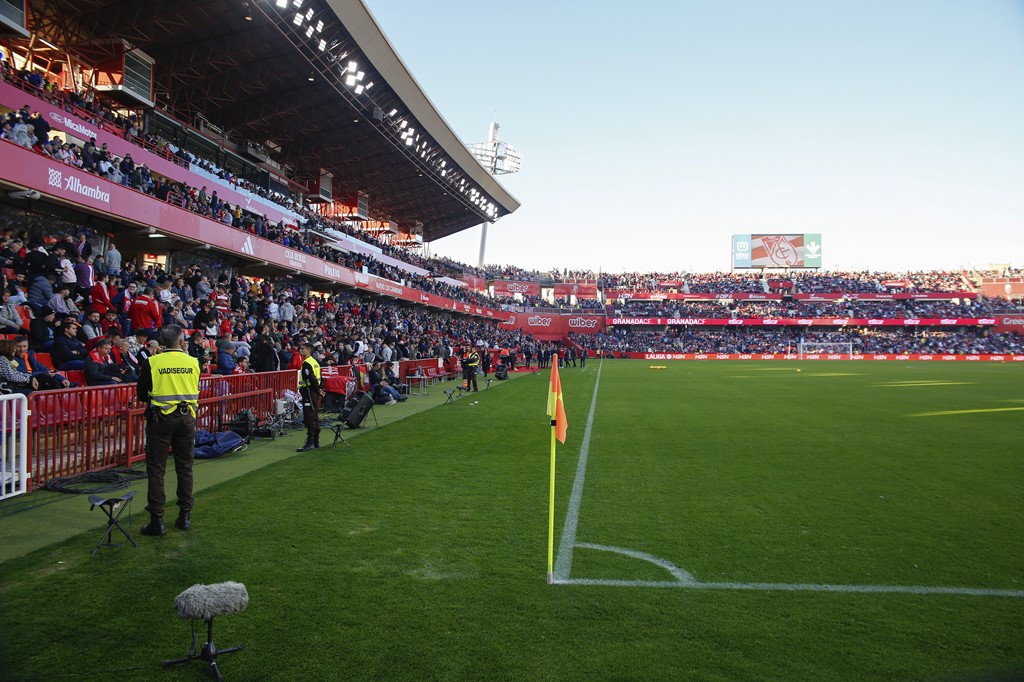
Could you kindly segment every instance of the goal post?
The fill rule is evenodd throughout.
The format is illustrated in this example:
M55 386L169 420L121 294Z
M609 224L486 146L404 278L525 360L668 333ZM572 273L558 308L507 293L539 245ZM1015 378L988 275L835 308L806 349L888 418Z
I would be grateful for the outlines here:
M818 354L822 355L839 354L849 356L853 355L853 342L828 342L806 341L802 340L798 345L798 357L803 360L806 355L813 355Z

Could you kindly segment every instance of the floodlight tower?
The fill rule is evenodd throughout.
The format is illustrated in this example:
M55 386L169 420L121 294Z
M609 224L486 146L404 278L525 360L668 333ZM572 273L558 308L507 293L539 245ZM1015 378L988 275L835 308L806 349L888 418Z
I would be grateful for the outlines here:
M522 156L509 144L499 141L499 134L500 126L496 121L492 121L489 127L489 136L487 142L470 144L466 145L471 154L493 175L501 175L515 173L521 169ZM482 226L482 231L478 267L483 268L488 224L486 221Z

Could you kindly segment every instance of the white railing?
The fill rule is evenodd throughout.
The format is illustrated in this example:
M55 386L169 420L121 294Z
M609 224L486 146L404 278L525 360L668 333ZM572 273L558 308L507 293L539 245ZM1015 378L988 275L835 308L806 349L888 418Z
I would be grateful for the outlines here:
M16 393L0 395L0 500L28 492L29 479L27 450L28 440L28 401L25 395Z

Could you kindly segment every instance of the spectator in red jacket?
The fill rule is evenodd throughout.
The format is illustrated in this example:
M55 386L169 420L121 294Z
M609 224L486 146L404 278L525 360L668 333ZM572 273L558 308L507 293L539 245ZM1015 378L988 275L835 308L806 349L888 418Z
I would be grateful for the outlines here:
M96 281L92 288L91 297L90 310L97 311L102 316L108 311L117 311L111 301L112 296L109 286L109 275L105 273L96 273L95 277Z
M159 305L153 298L153 290L147 286L132 304L129 310L129 315L132 330L144 329L151 330L159 327L162 321L162 311Z

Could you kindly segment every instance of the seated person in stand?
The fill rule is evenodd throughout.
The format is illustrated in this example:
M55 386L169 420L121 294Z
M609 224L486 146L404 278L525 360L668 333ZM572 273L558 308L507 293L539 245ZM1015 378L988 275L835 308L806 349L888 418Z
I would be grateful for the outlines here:
M391 364L393 363L383 364L384 372L384 377L389 386L393 387L403 398L407 396L409 388L407 384L403 384L395 372Z
M381 363L374 361L368 373L368 378L371 388L370 394L374 399L374 403L392 405L399 401L403 401L408 397L400 395L396 389L390 385L388 381L384 378L382 371Z
M56 368L63 371L78 370L84 369L87 352L86 347L77 339L78 323L69 318L62 325L61 334L53 341L50 351Z
M232 343L226 340L219 340L216 345L217 349L217 368L214 373L223 375L232 374L237 364L235 357L235 352Z
M85 372L87 384L91 386L96 385L105 385L137 382L138 377L131 374L127 368L117 364L111 354L112 345L109 339L104 338L98 341L94 350L88 353L85 363Z
M238 357L235 368L232 370L231 374L248 374L254 372L249 367L249 357Z
M14 334L21 333L22 327L21 317L16 304L11 301L11 293L5 288L0 296L0 333L9 334Z
M54 310L47 305L42 307L38 314L30 321L30 344L33 349L39 352L49 352L56 338L55 325L56 315Z
M15 360L16 344L14 340L4 339L0 341L0 380L4 387L15 393L21 393L26 395L39 388L38 380L29 373L21 372L15 369Z
M40 390L46 390L62 388L73 388L77 385L55 371L44 366L35 356L34 352L30 351L28 339L24 336L19 336L14 339L16 346L14 361L18 365L14 368L21 372L30 374L37 380Z

